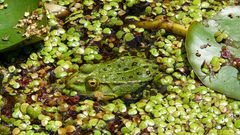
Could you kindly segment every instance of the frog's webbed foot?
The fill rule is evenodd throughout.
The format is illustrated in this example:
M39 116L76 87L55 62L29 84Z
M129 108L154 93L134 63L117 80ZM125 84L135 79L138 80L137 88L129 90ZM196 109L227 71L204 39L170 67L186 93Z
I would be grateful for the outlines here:
M105 94L99 91L95 91L93 94L93 95L97 100L98 101L105 101L117 98L118 96L114 94Z
M150 89L148 90L144 90L142 94L143 94L143 98L146 98L147 99L151 97L152 96L153 96L157 95L158 91L157 89Z
M160 73L156 75L153 79L153 81L152 81L155 86L160 87L162 86L161 82L161 78L163 78L163 74Z
M62 84L60 83L52 83L54 84L50 84L49 90L60 91L61 91L66 88L66 86L63 82Z
M155 86L156 89L162 94L166 93L167 91L167 85L162 85L161 81L161 77L162 79L164 75L159 73L160 74L158 74L154 77L153 81L152 81Z

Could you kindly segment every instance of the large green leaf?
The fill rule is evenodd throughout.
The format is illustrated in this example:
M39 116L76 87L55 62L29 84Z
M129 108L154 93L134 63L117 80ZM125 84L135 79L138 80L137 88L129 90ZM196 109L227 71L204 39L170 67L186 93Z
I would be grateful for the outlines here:
M23 33L18 29L14 28L18 21L19 20L23 18L25 12L29 12L37 8L38 8L38 6L39 0L5 0L5 3L9 4L7 5L9 6L5 9L0 10L0 52L4 51L10 48L13 48L17 46L21 43L27 40L26 39L26 38L22 36ZM38 39L34 38L36 39L29 39L32 41L26 41L29 42L33 42Z
M240 100L240 88L239 71L239 67L233 65L232 59L240 58L240 50L239 46L240 37L240 33L239 29L240 25L240 9L239 5L234 7L229 7L223 10L211 20L209 20L206 22L199 23L197 22L193 23L189 28L187 33L185 46L186 48L188 59L196 74L199 78L204 84L212 89L224 94L230 97ZM227 64L223 64L220 69L216 72L208 74L202 71L202 67L204 63L211 63L212 57L221 57L222 48L225 48L231 52L231 58L226 58ZM228 35L227 42L222 42L218 43L214 34L220 31L225 33Z

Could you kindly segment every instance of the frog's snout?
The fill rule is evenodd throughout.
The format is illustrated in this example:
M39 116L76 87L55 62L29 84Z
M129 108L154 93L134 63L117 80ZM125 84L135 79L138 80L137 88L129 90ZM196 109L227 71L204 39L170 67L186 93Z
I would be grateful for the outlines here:
M70 86L72 85L71 81L68 80L65 82L66 88L72 88Z
M82 91L83 88L81 87L82 83L80 81L79 83L79 78L75 75L77 74L74 74L68 78L67 79L65 83L66 84L66 88L70 89L71 90Z
M71 88L71 87L73 84L73 80L71 79L75 76L71 75L73 76L68 77L66 80L65 84L67 88Z

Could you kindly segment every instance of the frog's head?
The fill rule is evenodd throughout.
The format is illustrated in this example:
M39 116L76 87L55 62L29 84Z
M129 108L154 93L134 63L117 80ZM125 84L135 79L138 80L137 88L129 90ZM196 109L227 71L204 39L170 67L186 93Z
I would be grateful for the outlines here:
M86 64L82 66L81 65L80 71L75 73L68 78L66 84L67 88L74 90L78 92L78 94L96 98L100 100L107 100L115 98L116 96L113 92L111 88L107 85L100 83L100 79L95 75L92 73L95 68L96 68L94 65Z

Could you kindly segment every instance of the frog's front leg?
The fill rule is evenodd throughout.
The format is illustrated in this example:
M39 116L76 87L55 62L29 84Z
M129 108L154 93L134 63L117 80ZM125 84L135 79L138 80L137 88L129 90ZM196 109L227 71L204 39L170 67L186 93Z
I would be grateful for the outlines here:
M99 88L93 91L88 91L88 94L86 95L91 95L99 101L101 100L103 101L114 99L118 97L119 95L116 94L110 86L105 84L102 84L98 87Z
M157 87L161 87L162 86L161 81L162 77L163 79L163 74L159 72L160 73L158 73L154 76L153 81L152 81L155 86Z

